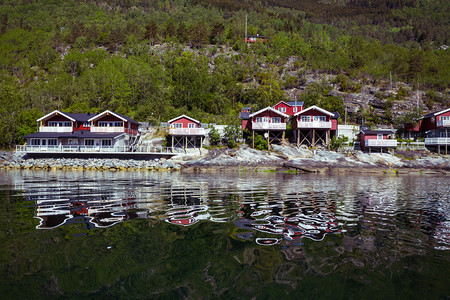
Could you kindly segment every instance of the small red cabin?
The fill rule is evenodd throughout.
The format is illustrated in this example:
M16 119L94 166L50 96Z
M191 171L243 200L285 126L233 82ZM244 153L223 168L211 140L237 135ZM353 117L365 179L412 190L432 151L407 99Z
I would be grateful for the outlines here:
M275 109L290 116L294 115L294 114L303 110L303 104L305 104L301 101L289 102L281 101L276 104L272 107Z
M358 135L358 139L360 143L361 149L364 151L368 150L370 151L375 148L381 150L389 148L395 148L397 145L397 141L395 138L395 132L392 130L361 130Z
M192 147L196 148L197 147L201 148L205 134L205 129L201 127L201 122L186 115L182 115L168 121L170 125L169 133L172 137L172 148L177 147L185 148Z
M296 113L290 119L295 138L298 146L305 144L309 146L314 146L321 144L328 146L332 137L336 135L337 127L337 119L341 116L336 112L331 112L316 106L311 106L311 107Z
M262 36L258 34L256 35L247 35L246 40L246 42L254 43L256 42L260 42L264 43L266 41L266 37L264 36Z

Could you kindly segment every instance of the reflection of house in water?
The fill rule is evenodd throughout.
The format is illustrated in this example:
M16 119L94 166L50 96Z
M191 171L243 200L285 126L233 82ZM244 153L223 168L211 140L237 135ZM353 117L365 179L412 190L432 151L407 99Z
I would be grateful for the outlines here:
M80 223L86 223L88 228L92 228L96 227L101 228L108 227L123 221L138 217L137 213L129 211L134 208L136 203L134 198L116 199L95 199L83 199L79 200L63 199L57 199L58 195L54 196L46 194L41 196L37 195L27 195L26 198L36 203L36 213L35 217L40 220L39 225L35 228L40 229L50 229L58 227L65 224Z
M170 198L165 199L168 205L168 209L166 213L166 221L178 225L187 226L195 224L201 220L206 220L211 218L211 217L208 211L208 196L206 187L200 182L196 186L191 183L184 182L183 186L178 184L170 186Z

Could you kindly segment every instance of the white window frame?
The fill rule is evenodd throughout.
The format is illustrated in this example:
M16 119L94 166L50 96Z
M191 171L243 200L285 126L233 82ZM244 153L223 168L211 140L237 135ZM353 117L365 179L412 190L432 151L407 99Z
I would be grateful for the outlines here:
M58 139L48 139L47 145L48 144L50 146L57 146L58 144Z
M293 107L293 112L296 113L297 111L297 107Z
M285 113L286 111L286 107L280 107L279 106L278 111Z
M193 123L188 123L188 128L196 128L195 124L196 125L197 124Z
M101 142L101 146L104 147L111 147L112 145L112 140L110 139L102 139Z
M302 115L300 120L302 121L300 122L311 122L311 116L306 115Z
M40 146L41 142L41 141L42 140L33 138L30 140L30 144L33 146Z
M84 141L84 145L87 146L94 146L95 144L95 140L93 139L85 139Z
M281 117L271 117L271 123L281 123Z
M317 122L326 122L326 117L324 116L314 116L314 121Z
M382 140L383 138L383 134L377 134L377 140Z
M173 128L182 128L183 126L183 124L181 123L172 123L171 126Z

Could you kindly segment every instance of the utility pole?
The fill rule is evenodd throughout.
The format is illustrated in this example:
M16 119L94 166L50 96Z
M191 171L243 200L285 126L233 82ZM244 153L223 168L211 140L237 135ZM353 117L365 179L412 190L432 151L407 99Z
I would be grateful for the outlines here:
M246 13L245 24L245 41L247 44L247 16L248 16Z

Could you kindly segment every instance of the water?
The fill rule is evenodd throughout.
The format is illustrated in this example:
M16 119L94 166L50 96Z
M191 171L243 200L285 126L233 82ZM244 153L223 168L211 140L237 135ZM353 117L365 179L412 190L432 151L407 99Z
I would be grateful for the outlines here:
M294 298L335 299L388 298L441 299L450 297L450 185L446 176L401 176L345 175L333 176L305 174L247 172L223 174L202 174L123 172L54 172L18 170L0 172L0 295L5 299L62 297L163 298Z

